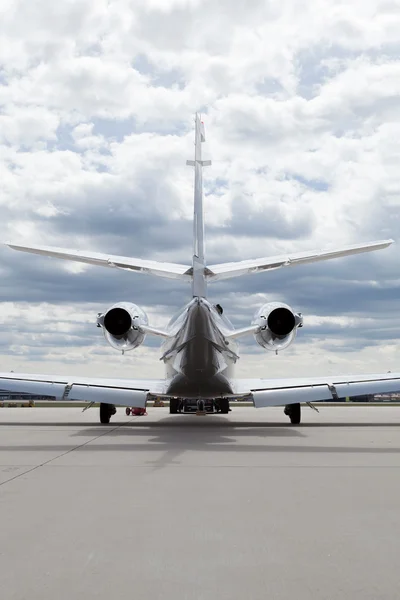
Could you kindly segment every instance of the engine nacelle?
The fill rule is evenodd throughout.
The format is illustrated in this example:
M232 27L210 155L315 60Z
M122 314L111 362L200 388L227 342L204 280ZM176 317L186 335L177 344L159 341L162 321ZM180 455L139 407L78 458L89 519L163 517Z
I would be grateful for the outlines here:
M303 318L301 313L294 313L288 305L281 303L267 303L255 314L253 324L259 325L259 329L254 335L257 343L267 350L278 351L285 349L294 341L297 332L297 328L303 326Z
M142 344L145 338L145 334L141 328L142 325L148 325L148 319L146 313L135 304L124 302L114 304L106 313L98 315L97 322L103 329L104 335L108 343L114 348L121 351L127 351L136 348Z

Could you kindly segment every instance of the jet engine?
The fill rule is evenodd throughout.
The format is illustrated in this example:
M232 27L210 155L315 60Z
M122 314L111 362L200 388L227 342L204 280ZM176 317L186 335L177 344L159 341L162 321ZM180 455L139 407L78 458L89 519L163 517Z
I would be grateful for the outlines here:
M297 328L303 326L303 318L301 313L294 313L288 305L281 303L267 303L255 314L253 324L258 325L260 329L253 335L259 345L268 350L277 351L285 349L294 341L297 332Z
M114 348L121 351L127 351L136 348L142 344L145 338L145 334L141 327L148 324L148 319L146 313L135 304L124 302L116 304L103 314L99 314L97 320L97 325L103 328L104 335L108 343Z

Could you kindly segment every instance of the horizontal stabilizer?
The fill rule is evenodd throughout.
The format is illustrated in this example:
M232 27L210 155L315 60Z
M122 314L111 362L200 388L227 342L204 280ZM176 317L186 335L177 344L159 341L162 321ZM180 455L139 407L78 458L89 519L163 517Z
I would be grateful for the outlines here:
M210 160L198 160L197 162L203 167L212 165L212 161ZM186 163L187 166L193 166L193 168L196 164L196 161L194 160L187 160Z
M383 249L391 245L393 240L386 240L348 246L333 250L327 251L318 251L296 253L272 257L268 257L221 264L211 265L207 268L207 277L208 281L215 281L239 276L247 274L260 272L277 269L283 267L290 267L302 264L306 264L367 252Z
M177 279L191 281L191 275L186 274L190 267L185 265L147 260L142 259L90 252L52 247L42 246L24 246L7 242L6 245L15 250L77 262L93 265L115 268L145 273L172 279Z

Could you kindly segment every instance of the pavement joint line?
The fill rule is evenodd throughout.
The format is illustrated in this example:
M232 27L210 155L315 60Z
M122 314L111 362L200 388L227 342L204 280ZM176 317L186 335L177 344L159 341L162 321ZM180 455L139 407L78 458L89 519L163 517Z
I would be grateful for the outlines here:
M102 437L117 430L118 429L127 425L127 423L123 423L111 429L108 429L99 435L90 439L85 442L66 451L42 463L31 468L8 479L0 483L0 487L36 470L51 463L56 460L74 451L84 447L92 442L97 440Z
M321 470L330 469L361 469L365 470L378 469L400 469L400 465L368 465L348 464L342 465L338 464L332 465L310 464L306 465L302 464L294 465L276 464L272 465L271 464L259 465L224 465L226 464L212 465L207 464L197 465L168 464L163 467L168 468L191 471L197 469L245 469L248 471L253 469L257 470L262 469L283 469L287 470L308 469L317 469ZM115 471L116 465L91 465L73 465L74 468L84 469L105 468ZM124 467L117 465L125 470L134 469L149 470L153 471L153 465L131 465ZM56 468L71 468L71 465L60 465Z

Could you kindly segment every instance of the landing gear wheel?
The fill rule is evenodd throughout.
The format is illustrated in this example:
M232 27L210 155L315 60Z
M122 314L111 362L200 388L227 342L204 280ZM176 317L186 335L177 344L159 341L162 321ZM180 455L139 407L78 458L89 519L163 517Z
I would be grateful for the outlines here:
M204 413L205 411L205 403L203 399L201 399L197 401L197 411L200 413Z
M294 404L286 405L283 413L289 417L292 424L296 425L300 424L301 420L301 407L300 403L296 403Z
M172 414L176 414L178 413L178 409L180 404L180 400L177 398L170 398L169 413Z
M230 410L229 405L229 401L227 398L223 398L218 400L219 406L219 412L222 414L228 414Z
M127 406L125 411L127 416L130 416L131 414L131 408L128 407Z
M110 421L111 416L115 414L116 413L116 409L114 405L110 404L102 403L100 403L100 422L103 424L108 424Z

